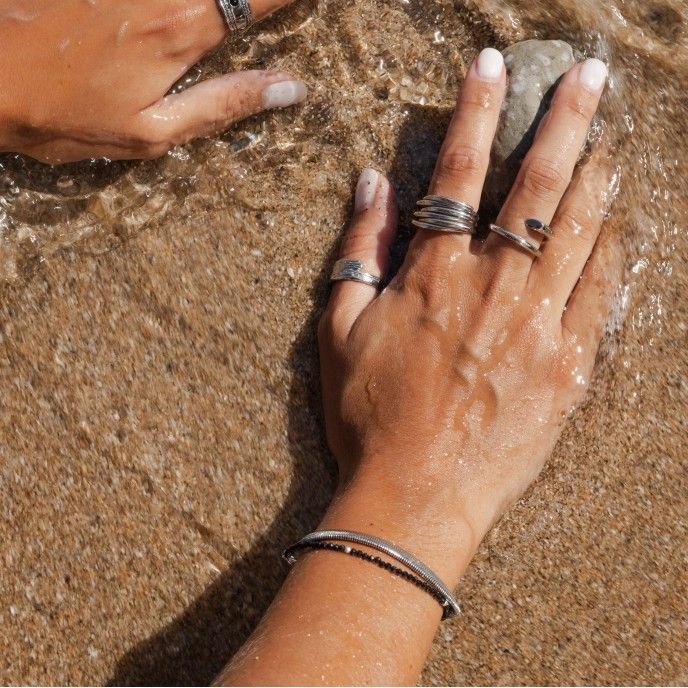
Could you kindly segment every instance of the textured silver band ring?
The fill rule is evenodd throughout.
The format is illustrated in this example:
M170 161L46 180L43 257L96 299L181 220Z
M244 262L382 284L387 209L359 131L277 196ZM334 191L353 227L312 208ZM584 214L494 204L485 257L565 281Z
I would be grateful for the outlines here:
M524 221L526 228L547 237L554 237L554 230L548 225L540 220L536 218L529 218Z
M232 31L242 31L248 28L254 21L253 14L250 7L249 0L217 0L218 6L228 27Z
M490 224L490 230L495 233L513 243L530 254L535 257L539 257L541 253L540 249L532 242L526 238L494 224Z
M452 234L462 234L473 235L475 232L475 224L467 221L438 220L431 220L413 219L411 224L417 228Z
M430 195L418 201L419 210L414 213L413 225L420 228L449 233L474 234L477 223L477 212L468 204L444 196Z
M346 280L355 281L370 285L378 288L382 282L382 277L363 271L363 265L360 260L352 259L341 259L335 262L331 275L330 281L342 281Z

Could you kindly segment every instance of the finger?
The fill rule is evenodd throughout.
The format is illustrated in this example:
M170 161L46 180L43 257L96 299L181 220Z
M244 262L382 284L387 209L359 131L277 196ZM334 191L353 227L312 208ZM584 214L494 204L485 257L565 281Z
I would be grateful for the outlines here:
M553 313L562 313L576 285L597 240L606 211L614 194L615 179L609 170L597 163L590 163L579 170L557 211L552 224L555 236L548 241L546 249L531 270L528 281L533 291L541 298L550 298Z
M110 160L126 160L142 157L140 146L136 145L133 141L129 144L124 140L114 144L92 144L68 138L49 139L41 143L18 148L17 152L35 159L43 163L55 166L87 159L93 159L106 158Z
M203 5L193 14L198 14L202 11L212 17L212 21L205 27L210 31L216 32L219 30L224 33L232 33L237 29L232 25L228 25L221 7L219 0L203 0ZM290 4L294 0L249 0L249 5L252 21L259 21L265 18L274 12ZM189 15L191 11L186 0L174 0L182 6L181 11ZM233 8L235 3L231 3Z
M274 12L292 3L294 0L250 0L251 11L256 20L260 20L268 16Z
M620 245L609 238L603 236L598 238L591 255L571 296L562 317L562 334L566 341L573 345L578 356L586 362L589 370L593 363L611 311L614 300L622 285L623 267L623 255Z
M206 53L219 45L228 34L241 33L242 25L236 26L231 18L237 10L239 18L243 16L242 7L236 0L153 0L143 32L145 36L157 36L160 42L159 47L160 53L177 59L183 66L182 73L188 69L189 65L196 62ZM251 21L260 21L273 12L291 3L293 0L248 0ZM223 4L227 7L228 15L223 9Z
M389 250L395 234L397 225L397 208L393 190L389 182L384 176L372 169L365 169L361 175L356 188L354 217L344 237L339 258L361 261L363 271L384 278L389 264ZM368 304L377 296L378 288L364 283L349 280L334 282L327 309L323 320L334 338L341 341L345 340L358 317Z
M208 136L223 131L236 122L266 109L283 108L302 102L307 97L307 89L304 83L283 72L246 71L222 76L205 81L179 93L166 96L140 113L137 124L151 147L168 148L173 144L179 144L200 136Z
M514 233L525 236L534 244L539 245L541 237L525 228L525 219L535 218L549 224L570 182L578 158L587 138L589 127L600 100L607 74L606 66L600 60L590 59L573 67L563 78L554 96L550 108L539 128L532 147L526 156L515 183L496 222L500 226ZM533 260L530 254L518 248L509 240L492 232L485 244L485 252L493 258L496 268L508 272L510 283L527 278Z
M440 153L430 188L430 194L443 195L468 204L478 210L482 191L489 163L491 147L495 134L506 86L506 75L503 58L500 52L492 48L485 48L470 67L459 95L456 108ZM436 249L456 251L457 247L469 248L470 236L444 233L422 229L416 235L410 256L418 256L417 247L428 253Z

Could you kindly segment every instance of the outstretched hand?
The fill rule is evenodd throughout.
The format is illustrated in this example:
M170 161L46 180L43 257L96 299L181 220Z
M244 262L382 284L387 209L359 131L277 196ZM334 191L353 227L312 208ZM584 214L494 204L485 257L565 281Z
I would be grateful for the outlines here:
M224 130L233 123L267 108L285 107L302 101L306 95L306 85L283 72L252 71L229 74L202 82L178 94L165 94L205 53L220 44L228 30L215 0L153 0L145 3L128 0L60 0L54 3L43 0L1 1L0 8L0 150L19 152L53 164L98 157L122 159L159 157L175 144ZM252 0L252 13L257 20L291 1L287 0Z
M356 261L355 269L335 284L319 332L327 438L340 466L340 486L318 529L356 531L387 540L415 555L450 587L457 583L487 530L538 474L559 436L564 415L580 399L589 379L615 284L619 284L618 259L597 240L612 189L609 171L597 159L573 172L605 84L606 67L596 59L574 66L563 78L515 183L494 224L513 235L493 234L481 244L468 235L423 228L414 237L402 268L380 294L370 282L384 273L397 222L394 196L388 179L371 169L364 172L357 187L354 219L343 242L341 258ZM304 552L256 631L217 680L228 685L415 685L443 610L425 590L359 558L332 551ZM500 52L487 48L468 71L429 191L478 209L506 84L506 73ZM532 217L553 226L554 236L544 240L524 223Z
M449 543L461 523L468 523L477 543L506 508L524 492L543 466L559 436L563 417L582 395L589 379L618 274L613 256L596 243L613 179L603 163L595 160L572 174L604 87L607 68L597 59L575 65L563 78L496 223L541 247L537 258L495 232L481 245L469 236L422 229L416 235L398 274L380 295L373 287L350 280L336 283L319 331L328 441L341 466L342 494L366 484L371 491L370 504L397 505L399 511L375 520L376 528L396 528L395 540L421 552L433 532ZM506 75L500 53L488 48L470 68L428 192L460 200L478 209L505 89ZM343 244L341 258L360 260L368 273L383 275L397 224L392 187L382 175L367 170L359 184L355 217ZM546 240L525 228L528 217L551 223L556 235ZM444 549L434 553L440 570L449 560ZM457 574L451 568L445 573L451 581Z

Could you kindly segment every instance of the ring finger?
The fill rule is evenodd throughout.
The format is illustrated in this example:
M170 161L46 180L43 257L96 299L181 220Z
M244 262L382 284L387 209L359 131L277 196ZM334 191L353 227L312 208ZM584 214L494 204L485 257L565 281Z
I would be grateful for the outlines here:
M564 77L555 94L549 111L541 123L533 145L526 156L515 183L496 222L498 226L526 238L537 246L540 242L538 236L526 228L525 219L535 218L545 223L550 222L571 180L576 163L586 140L590 124L598 105L604 86L607 74L606 66L600 60L590 59L573 67ZM507 239L492 232L485 244L485 253L495 260L496 271L507 271L511 282L526 279L532 264L532 255L516 246Z

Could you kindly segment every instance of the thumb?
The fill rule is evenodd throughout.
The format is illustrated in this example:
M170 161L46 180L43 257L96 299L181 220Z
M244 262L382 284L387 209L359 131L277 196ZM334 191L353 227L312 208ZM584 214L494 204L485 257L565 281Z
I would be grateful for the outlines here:
M162 146L183 143L193 138L212 135L225 130L234 123L266 109L287 107L302 102L307 97L307 88L304 82L296 79L284 72L261 71L245 71L217 77L200 83L180 93L167 95L140 113L144 129L149 132L151 140Z
M383 279L389 263L389 250L397 229L397 207L394 192L388 179L373 169L364 169L359 179L355 197L355 215L344 237L339 259L360 261L362 270ZM329 325L330 333L336 340L344 340L360 314L377 297L377 287L351 280L342 280L334 283L323 321Z

